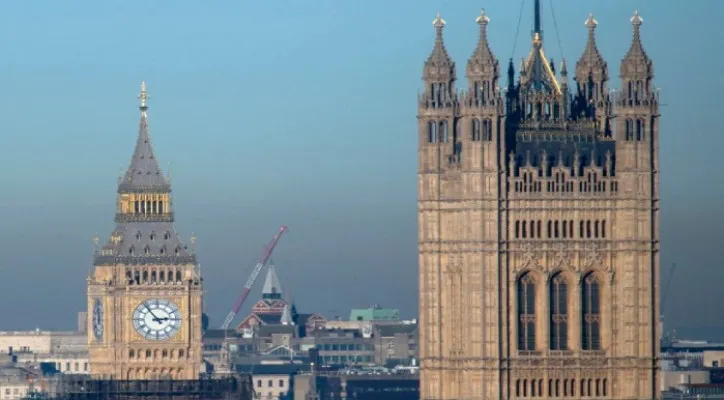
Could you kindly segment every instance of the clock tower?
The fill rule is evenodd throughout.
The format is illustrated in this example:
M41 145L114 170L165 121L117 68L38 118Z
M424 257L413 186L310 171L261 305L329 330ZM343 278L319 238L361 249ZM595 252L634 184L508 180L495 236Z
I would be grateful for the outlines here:
M146 84L142 82L140 96L140 124L136 146L130 165L118 183L115 227L106 244L95 251L94 268L88 278L88 305L89 315L88 339L91 374L94 378L123 380L146 379L198 379L202 360L202 279L194 251L183 244L175 228L169 179L163 175L153 151L148 129L148 112Z

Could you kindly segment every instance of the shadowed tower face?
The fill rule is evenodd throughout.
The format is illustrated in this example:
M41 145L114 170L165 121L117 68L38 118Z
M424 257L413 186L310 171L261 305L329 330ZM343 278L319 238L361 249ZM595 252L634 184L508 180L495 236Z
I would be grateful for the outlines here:
M595 30L598 24L591 14L585 22L589 40L575 67L574 84L569 87L568 68L564 59L559 71L544 51L539 0L535 0L532 46L517 75L511 59L507 69L507 89L504 96L499 88L500 66L489 46L486 28L490 20L484 12L477 18L479 41L466 66L467 89L456 91L455 63L446 51L443 39L444 19L434 18L435 43L423 69L424 92L418 98L418 208L421 399L597 398L653 399L658 393L659 216L658 211L658 97L653 85L653 66L641 43L640 28L643 21L637 12L631 20L634 38L621 65L621 91L615 96L608 90L608 68L596 45Z
M135 150L126 173L119 180L115 222L116 226L107 243L97 250L94 257L94 268L88 279L89 351L91 374L95 377L110 379L198 379L201 364L202 280L196 265L196 256L182 241L175 229L169 179L162 174L153 150L148 130L148 95L143 82L140 97L140 124Z

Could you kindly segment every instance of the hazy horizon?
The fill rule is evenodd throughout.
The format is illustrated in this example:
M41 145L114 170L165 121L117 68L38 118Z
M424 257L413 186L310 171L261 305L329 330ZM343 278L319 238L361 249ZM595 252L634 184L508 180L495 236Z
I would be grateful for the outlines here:
M5 318L0 329L73 329L86 301L86 277L92 265L93 235L105 242L112 229L119 168L126 169L135 145L139 118L136 98L141 80L148 82L150 132L161 167L171 173L177 228L186 241L194 232L205 281L205 306L215 328L233 304L261 250L282 223L290 227L273 256L283 290L290 290L299 311L346 317L351 309L377 304L398 309L406 319L417 314L417 93L421 87L422 64L433 47L434 31L431 22L439 10L446 21L445 44L458 66L458 88L465 87L464 69L477 41L476 16L483 5L491 19L488 36L495 56L505 65L510 57L517 61L530 50L531 5L523 11L519 35L514 43L520 3L507 1L380 0L339 2L326 0L280 6L223 2L200 5L189 0L177 1L170 6L133 0L117 5L84 1L48 2L8 2L0 5L0 108L0 126L5 134L0 179L4 194L0 202L0 268L4 277L0 312ZM678 267L665 307L666 326L694 336L708 336L718 325L698 311L724 300L719 284L724 277L719 253L724 185L703 175L714 171L724 139L716 117L723 104L716 66L724 62L715 37L724 3L711 0L692 2L634 0L625 2L555 0L555 25L548 2L543 2L544 47L557 64L564 55L572 72L588 35L583 23L591 11L599 22L596 41L609 66L610 88L619 88L618 69L631 40L630 16L637 8L644 19L642 41L655 66L655 84L662 89L661 145L662 275L665 283L672 262ZM259 298L263 273L242 314Z

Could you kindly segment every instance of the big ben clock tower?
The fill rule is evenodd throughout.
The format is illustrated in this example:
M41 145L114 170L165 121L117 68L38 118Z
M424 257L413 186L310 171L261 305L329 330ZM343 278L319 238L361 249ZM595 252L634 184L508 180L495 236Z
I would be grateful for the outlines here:
M174 226L170 182L162 173L154 154L148 130L146 84L142 83L140 96L140 126L135 150L129 167L119 182L115 221L116 225L107 243L96 252L94 259L94 269L88 279L88 309L90 313L88 334L91 375L96 378L109 379L198 379L202 360L201 348L202 336L202 281L194 253L183 244Z

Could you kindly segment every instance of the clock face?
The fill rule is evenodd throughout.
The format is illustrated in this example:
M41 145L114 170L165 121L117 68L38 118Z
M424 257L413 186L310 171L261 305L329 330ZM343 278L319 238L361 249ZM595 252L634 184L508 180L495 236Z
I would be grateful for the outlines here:
M102 340L103 336L103 305L101 299L95 298L93 306L92 318L93 328L93 334L96 341Z
M152 340L166 340L171 338L177 334L181 326L181 314L177 306L173 303L167 300L159 299L148 299L137 306L133 314L133 323L136 330L142 337Z

